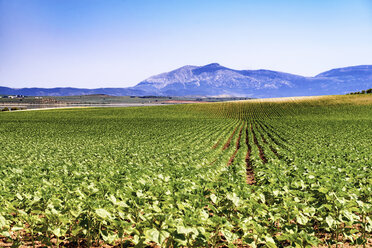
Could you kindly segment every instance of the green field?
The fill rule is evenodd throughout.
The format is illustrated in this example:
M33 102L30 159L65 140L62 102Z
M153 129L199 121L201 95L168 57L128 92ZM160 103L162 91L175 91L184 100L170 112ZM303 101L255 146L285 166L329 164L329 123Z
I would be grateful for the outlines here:
M365 95L285 99L125 108L86 108L9 112L0 112L0 246L37 246L100 247L104 245L130 246L193 247L281 247L285 246L302 247L341 244L371 246L372 216L372 97Z
M0 107L5 106L12 104L18 104L28 106L26 105L33 104L39 105L44 104L46 105L51 104L66 104L70 105L91 104L124 104L128 103L145 104L167 104L171 102L216 102L246 100L251 99L244 97L220 97L222 98L214 97L178 97L156 96L113 96L102 94L94 94L92 95L62 96L41 96L43 97L28 96L16 98L3 98L4 95L0 95Z

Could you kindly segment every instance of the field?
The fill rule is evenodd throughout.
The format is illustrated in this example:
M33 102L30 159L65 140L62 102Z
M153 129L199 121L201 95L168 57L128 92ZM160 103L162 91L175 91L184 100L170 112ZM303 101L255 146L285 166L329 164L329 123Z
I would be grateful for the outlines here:
M113 96L102 94L94 94L92 95L64 96L44 96L40 97L30 96L25 96L14 98L3 98L3 95L0 95L0 107L8 107L14 105L19 105L25 107L35 105L53 105L57 104L64 105L84 105L89 104L93 105L98 104L102 105L119 104L161 104L176 103L209 102L234 101L239 100L247 100L251 98L237 97L225 97L221 98L215 97L204 97L200 98L196 97L172 97L150 96Z
M82 108L0 113L0 247L34 246L101 247L105 246L212 247L308 247L346 245L372 246L371 236L372 228L371 214L372 190L372 98L367 95L312 97L283 99L124 108Z

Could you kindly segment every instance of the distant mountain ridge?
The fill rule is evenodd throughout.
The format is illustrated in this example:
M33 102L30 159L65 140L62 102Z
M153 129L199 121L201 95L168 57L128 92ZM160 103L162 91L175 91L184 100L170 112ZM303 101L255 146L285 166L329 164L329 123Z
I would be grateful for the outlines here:
M4 87L0 86L0 95L15 95L38 96L65 96L82 95L103 94L115 96L135 95L142 96L143 92L138 90L127 88L99 88L93 89L77 88L67 87L45 88L39 88L35 87L31 88L14 88Z
M222 66L217 63L213 63L203 66L197 66L187 65L172 71L153 76L141 82L134 87L122 88L103 88L93 89L71 88L26 88L16 89L4 87L0 87L0 94L13 95L19 94L37 96L62 96L71 95L104 94L119 96L125 95L146 96L144 95L167 96L194 96L201 97L205 96L212 97L230 96L243 97L278 97L301 96L343 94L370 88L372 87L372 65L364 65L333 69L319 74L314 77L307 77L281 72L269 70L235 70Z

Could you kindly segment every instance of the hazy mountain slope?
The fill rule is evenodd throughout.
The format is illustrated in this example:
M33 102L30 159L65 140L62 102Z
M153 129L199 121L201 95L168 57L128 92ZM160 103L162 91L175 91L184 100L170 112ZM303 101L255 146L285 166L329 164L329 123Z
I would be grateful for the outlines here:
M144 92L138 89L122 88L105 88L89 89L65 87L51 88L23 88L17 89L5 87L0 87L0 94L5 95L17 95L40 96L66 96L79 95L100 94L104 94L116 96L131 95L144 95Z
M33 88L13 89L5 87L0 87L0 94L16 94L40 96L41 95L52 95L56 96L67 95L98 94L119 95L135 95L139 96L150 95L183 96L232 96L265 97L303 96L318 95L341 94L367 89L372 87L372 65L365 65L340 68L331 70L321 73L314 77L305 77L297 75L275 71L267 70L234 70L214 63L203 66L184 66L175 70L150 77L133 87L125 88L111 88L89 89L67 88L53 88L49 89L41 88Z
M189 95L212 96L223 95L261 97L295 96L306 95L343 94L354 90L365 89L372 85L372 66L360 66L337 69L322 73L314 77L305 77L281 72L266 70L235 70L227 68L215 63L200 67L190 66L185 66L170 72L157 75L149 78L143 81L133 88L155 93L161 95L176 95L180 96Z

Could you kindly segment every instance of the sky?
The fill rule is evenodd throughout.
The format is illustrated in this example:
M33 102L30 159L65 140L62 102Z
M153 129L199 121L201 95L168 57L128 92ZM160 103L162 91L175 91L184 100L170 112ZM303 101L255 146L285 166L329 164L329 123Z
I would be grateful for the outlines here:
M151 76L172 70L185 65L203 65L215 62L232 69L270 69L307 76L314 76L319 73L333 68L365 64L372 64L372 0L263 0L257 1L241 0L86 0L0 0L0 85L14 88L29 87L77 87L88 88L133 86Z

